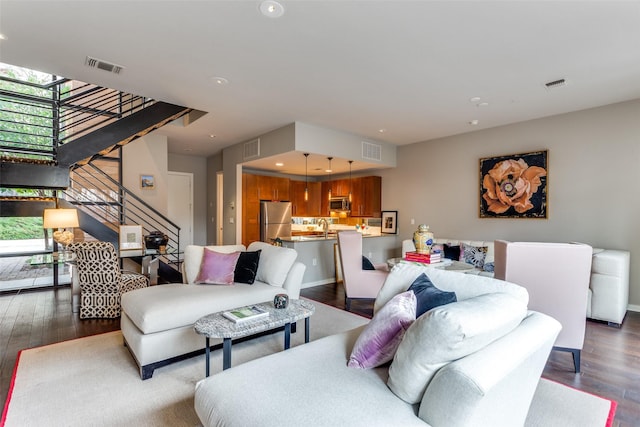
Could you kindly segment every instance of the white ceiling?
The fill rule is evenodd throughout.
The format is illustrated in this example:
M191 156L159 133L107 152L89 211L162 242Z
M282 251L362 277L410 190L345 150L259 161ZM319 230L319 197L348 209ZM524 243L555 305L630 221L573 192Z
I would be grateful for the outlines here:
M636 1L348 1L281 0L286 12L281 18L267 18L259 12L259 0L202 1L104 0L66 1L0 0L0 31L7 39L0 41L0 61L131 92L209 112L187 127L167 126L157 132L168 135L170 152L195 155L211 155L226 147L296 121L307 122L401 145L557 114L640 98L640 3ZM120 76L84 66L86 55L125 66ZM566 77L568 85L548 91L543 83ZM222 76L230 83L221 87L211 77Z

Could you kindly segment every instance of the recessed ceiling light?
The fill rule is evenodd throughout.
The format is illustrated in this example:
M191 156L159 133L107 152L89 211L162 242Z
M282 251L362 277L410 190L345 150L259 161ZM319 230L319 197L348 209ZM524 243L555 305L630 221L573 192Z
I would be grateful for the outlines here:
M221 85L227 85L229 82L226 78L222 77L217 77L215 76L211 78L216 84Z
M476 105L478 107L485 107L489 106L489 103L487 102L481 102Z
M274 164L278 167L280 167L284 166L284 163L280 162L278 162Z
M209 137L213 139L214 138L216 138L216 135L214 134L210 134Z
M7 37L3 34L0 33L0 40L7 40Z
M328 173L332 173L332 169L326 169L325 172Z
M281 17L284 13L284 7L278 2L274 0L265 0L260 3L259 8L262 14L268 17L272 18L276 18Z
M477 102L481 100L481 98L479 97L473 97L468 100L471 102Z
M472 125L474 126L479 124L479 120L475 119L473 120L472 120L468 122L470 124L468 125Z
M378 132L381 133L385 133L387 130L383 128L381 129L379 129Z

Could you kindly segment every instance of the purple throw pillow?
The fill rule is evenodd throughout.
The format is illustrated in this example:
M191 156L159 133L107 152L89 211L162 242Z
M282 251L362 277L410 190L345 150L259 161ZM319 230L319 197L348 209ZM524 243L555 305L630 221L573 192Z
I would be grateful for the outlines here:
M415 294L411 290L397 295L381 308L363 330L357 339L347 365L352 368L365 369L376 367L393 360L396 351L401 342L405 332L416 319L416 310L417 302Z
M213 251L205 247L198 275L194 283L211 284L218 284L231 285L234 281L234 275L236 264L241 252L225 253L221 253Z

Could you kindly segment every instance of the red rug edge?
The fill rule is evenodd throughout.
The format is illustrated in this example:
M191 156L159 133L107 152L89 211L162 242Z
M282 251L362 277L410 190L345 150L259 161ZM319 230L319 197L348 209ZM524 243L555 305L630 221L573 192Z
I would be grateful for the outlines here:
M7 396L0 421L0 427L4 427L5 425L7 415L14 387L15 381L20 360L23 350L20 350L17 355L17 356L8 390Z
M548 381L557 383L573 389L602 399L606 400L610 402L610 407L608 416L606 422L605 427L612 427L618 403L617 401L592 393L588 392L554 380L547 378L541 377Z
M611 404L609 413L606 424L606 427L611 427L613 424L617 407L617 401L612 400L608 399L609 400Z
M6 419L14 387L17 371L21 356L23 351L26 351L51 346L65 342L79 340L84 338L115 333L121 333L121 330L115 330L117 331L112 331L94 335L90 335L86 337L82 337L74 338L44 345L34 347L26 348L22 350L18 351L15 364L10 383L6 401L5 402L2 414L0 418L0 427L5 427Z

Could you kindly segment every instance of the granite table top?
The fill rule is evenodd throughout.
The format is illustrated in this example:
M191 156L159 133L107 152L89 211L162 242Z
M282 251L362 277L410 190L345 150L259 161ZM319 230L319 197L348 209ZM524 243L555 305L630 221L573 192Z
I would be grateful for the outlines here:
M288 323L292 323L310 317L315 311L315 306L310 302L303 300L296 300L290 299L287 309L276 309L272 302L268 302L256 304L251 304L251 306L257 306L267 311L270 315L255 320L242 323L236 323L224 317L222 312L213 313L205 316L196 321L194 325L195 332L209 338L239 338L278 328Z

